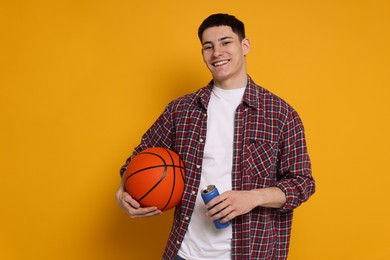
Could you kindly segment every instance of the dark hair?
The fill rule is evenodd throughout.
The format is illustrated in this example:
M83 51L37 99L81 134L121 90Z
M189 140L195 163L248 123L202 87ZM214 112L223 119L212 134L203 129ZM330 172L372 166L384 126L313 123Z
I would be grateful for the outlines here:
M229 26L231 27L233 32L237 34L240 40L243 40L245 37L245 30L244 25L242 22L232 15L219 13L217 14L213 14L211 15L203 21L198 30L198 36L201 42L202 40L202 36L204 31L209 28L211 27L220 26Z

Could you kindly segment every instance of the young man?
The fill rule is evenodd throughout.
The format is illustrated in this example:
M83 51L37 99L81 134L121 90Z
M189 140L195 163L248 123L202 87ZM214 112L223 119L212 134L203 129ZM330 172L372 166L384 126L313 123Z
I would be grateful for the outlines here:
M298 115L291 106L273 94L255 84L246 72L246 56L250 50L250 42L245 36L244 24L233 16L226 14L215 14L208 17L200 26L198 33L202 46L202 54L205 63L212 75L212 80L209 85L192 94L182 97L168 104L164 112L144 135L140 144L121 170L122 176L133 156L148 147L167 147L177 152L185 163L187 172L185 189L181 203L176 207L172 230L162 259L286 259L288 252L293 210L310 197L315 191L302 123ZM130 217L149 217L162 213L154 207L143 208L125 191L123 179L117 191L117 201ZM212 200L205 206L200 195L200 190L210 184L217 185L221 195ZM219 230L214 227L212 221L222 218L221 222L233 221L229 227Z

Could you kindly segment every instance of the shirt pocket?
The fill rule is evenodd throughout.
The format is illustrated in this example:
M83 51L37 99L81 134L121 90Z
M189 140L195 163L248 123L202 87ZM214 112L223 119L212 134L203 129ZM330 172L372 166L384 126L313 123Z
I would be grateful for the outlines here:
M276 176L277 160L277 144L269 141L261 140L250 139L247 143L245 158L246 163L245 166L245 170L246 174L250 177L251 181L254 186L253 188L260 188L273 186L277 180Z

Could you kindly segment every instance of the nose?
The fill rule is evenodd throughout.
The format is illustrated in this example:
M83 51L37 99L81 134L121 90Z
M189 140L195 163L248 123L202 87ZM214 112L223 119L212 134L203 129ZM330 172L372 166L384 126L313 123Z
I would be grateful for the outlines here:
M218 46L214 46L213 51L213 57L219 57L221 55L222 51L222 49Z

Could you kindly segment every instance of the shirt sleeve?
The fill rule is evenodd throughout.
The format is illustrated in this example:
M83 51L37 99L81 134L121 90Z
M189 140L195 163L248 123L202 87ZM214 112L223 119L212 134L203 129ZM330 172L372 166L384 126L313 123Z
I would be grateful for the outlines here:
M161 147L170 148L172 143L172 137L174 134L172 128L172 123L171 116L172 118L171 109L171 104L168 104L164 111L142 137L140 144L135 148L131 156L127 159L125 164L121 167L120 172L121 177L126 170L130 162L135 155L144 150L148 148L157 147Z
M301 120L295 111L291 111L290 115L287 120L283 128L282 136L282 140L279 147L280 151L279 156L280 160L278 170L278 182L276 186L284 192L286 196L286 204L279 210L283 211L288 210L292 210L299 206L302 202L306 201L315 191L315 182L312 176L311 164L307 148L303 126Z

